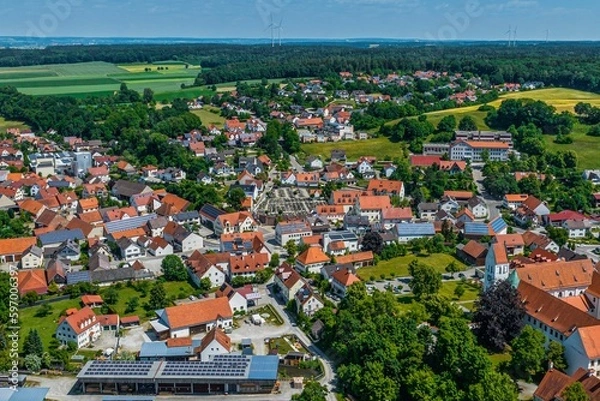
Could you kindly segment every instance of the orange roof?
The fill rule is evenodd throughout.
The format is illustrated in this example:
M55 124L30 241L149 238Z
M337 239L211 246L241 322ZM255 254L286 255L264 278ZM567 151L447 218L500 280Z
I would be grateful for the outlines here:
M221 222L222 226L225 226L225 222L229 222L230 226L234 226L248 218L250 218L253 220L252 216L247 212L233 212L235 213L230 213L221 215L216 218Z
M23 295L29 292L35 292L41 295L47 293L48 288L45 274L45 270L41 269L36 269L32 270L18 271L18 287L20 295Z
M600 297L600 273L597 272L599 271L594 271L593 275L592 276L592 281L590 285L586 290L587 293L590 293L596 296L596 297ZM596 269L598 269L598 265L597 264Z
M583 346L585 352L589 359L596 359L600 358L600 325L595 325L597 326L583 327L579 328L579 332Z
M394 207L387 209L383 209L382 216L384 220L390 219L391 220L395 219L406 220L410 220L413 216L411 207L399 208Z
M122 238L129 238L129 239L146 235L145 229L141 228L135 228L133 229L127 230L119 232L115 232L110 235L114 238L115 242L116 241Z
M101 296L97 295L85 295L81 297L81 300L84 305L100 304L104 303L104 302Z
M365 251L367 252L362 252L336 257L336 262L340 264L351 263L361 262L368 261L372 261L374 257L372 251Z
M325 204L321 205L317 205L316 210L317 214L322 215L343 215L345 214L344 207L343 205L328 205Z
M586 260L566 261L557 261L537 264L522 268L516 270L521 282L526 282L545 291L550 291L580 287L588 287L592 282L592 276L594 271L594 267L591 260L585 259Z
M99 204L98 199L94 197L90 198L82 199L79 200L79 205L81 210L96 209L98 208Z
M338 205L342 204L351 205L355 204L355 199L366 193L361 191L351 190L339 190L337 191L333 191L331 197L333 201L333 204Z
M296 260L300 262L304 266L312 264L325 263L331 259L318 247L310 247L298 256Z
M528 196L529 195L523 194L506 194L504 197L504 199L508 202L521 202L521 203L527 200Z
M100 223L104 222L103 221L102 217L99 211L95 210L97 211L93 211L79 214L79 219L89 224Z
M101 315L97 316L97 319L102 326L118 326L119 324L119 315L117 314L109 314L107 315Z
M483 256L482 255L486 252L487 248L485 246L478 242L474 240L470 240L462 249L462 252L474 258L478 258Z
M94 228L92 225L78 218L73 218L67 225L65 228L69 230L74 230L78 228L81 229L82 233L87 237L88 237Z
M269 262L269 255L262 253L254 253L243 256L231 256L229 260L229 269L232 274L247 273L252 273L257 272L264 269Z
M473 197L473 192L471 191L444 191L443 195L446 197L450 197L454 199L465 199L465 200L469 199Z
M192 341L191 337L183 337L179 338L170 338L166 340L166 345L168 348L181 347L188 347L192 346Z
M492 246L494 254L496 263L499 264L505 264L509 263L508 258L504 244L496 243L492 244Z
M223 318L228 319L234 317L227 298L222 298L208 299L166 308L164 310L164 317L170 329L174 330L193 326L197 326L215 321L219 318Z
M337 271L332 274L332 279L344 286L347 287L351 286L353 284L361 281L356 275L352 273L347 269L344 268Z
M359 205L361 210L380 210L384 209L391 208L391 202L389 196L372 196L359 196Z
M367 191L372 192L381 192L394 193L398 194L401 192L403 184L401 181L385 180L375 179L369 181Z
M315 235L305 236L307 237L302 237L300 241L304 244L315 246L319 245L322 239L322 235L318 234L313 234Z
M484 149L509 149L509 147L508 143L495 141L463 141L467 144L473 148Z
M235 240L236 239L241 239L244 241L250 241L257 237L263 241L264 241L263 233L259 232L243 232L241 233L237 233L221 234L220 241L223 242L230 242Z
M318 182L319 180L319 176L318 174L310 173L296 173L296 180L299 182Z
M523 237L521 234L505 234L503 235L497 235L495 238L495 242L499 243L500 244L504 244L508 247L519 246L524 246L524 242Z
M589 307L591 306L588 299L587 299L586 295L582 294L579 294L581 295L570 297L562 298L563 301L587 313L591 308Z
M31 199L27 199L19 203L19 208L33 215L37 215L44 207L45 206L41 203L35 200Z
M95 177L96 176L108 175L109 174L109 170L107 166L104 165L99 167L94 167L88 168L88 172L91 176Z
M105 215L106 217L109 221L113 221L122 220L125 215L129 216L130 217L138 216L137 210L133 207L123 207L125 208L116 209L107 211Z
M7 175L7 179L8 181L12 181L14 182L19 181L22 179L23 175L22 173L10 173Z
M231 349L231 341L229 337L221 328L215 327L210 331L205 336L202 340L200 348L202 351L208 347L213 341L216 341L228 351Z
M175 213L183 212L187 210L190 205L190 202L176 195L168 193L162 198L161 202L164 204L169 204L176 210L171 210Z
M95 314L92 309L87 306L63 319L67 321L67 322L71 328L76 334L80 334L94 325L98 322Z
M29 248L33 245L36 245L37 241L35 237L21 237L23 238L4 239L0 239L0 256L13 255L21 255Z

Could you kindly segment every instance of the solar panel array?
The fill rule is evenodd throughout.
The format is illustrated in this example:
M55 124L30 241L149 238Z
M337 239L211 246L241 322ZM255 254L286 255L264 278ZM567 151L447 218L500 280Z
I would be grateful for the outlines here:
M84 373L85 376L110 376L114 377L125 376L148 376L153 368L155 362L151 361L94 361L86 370Z
M349 241L356 240L357 236L353 233L349 231L340 231L338 232L331 232L324 235L328 236L331 240L332 241Z
M241 378L246 376L250 361L246 356L240 355L222 355L215 356L213 360L209 362L191 361L168 361L162 371L160 376L188 376L223 377L236 377Z

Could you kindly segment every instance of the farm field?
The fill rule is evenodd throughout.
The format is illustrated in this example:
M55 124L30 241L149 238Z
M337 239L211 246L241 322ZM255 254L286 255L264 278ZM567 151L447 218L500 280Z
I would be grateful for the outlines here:
M358 275L362 280L367 281L373 277L378 280L382 275L389 278L393 276L398 277L409 276L408 267L409 263L416 259L421 263L429 265L433 267L440 273L445 274L445 267L454 261L461 270L464 270L468 267L453 256L446 254L440 253L426 256L417 256L410 254L385 261L381 261L375 266L362 268L357 271Z
M359 141L347 141L320 143L304 144L301 147L302 151L309 155L321 156L323 160L329 159L331 151L335 149L340 149L345 150L349 160L356 160L362 156L374 156L381 160L385 159L404 158L404 149L401 143L391 143L388 138L384 137L370 139Z
M216 108L208 106L204 106L204 109L194 110L193 109L192 113L198 116L202 121L203 125L207 127L214 124L217 128L223 128L225 119L219 115L220 110Z

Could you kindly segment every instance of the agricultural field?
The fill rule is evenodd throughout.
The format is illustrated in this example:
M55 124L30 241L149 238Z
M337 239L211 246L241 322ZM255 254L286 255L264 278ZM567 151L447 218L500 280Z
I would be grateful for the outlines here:
M445 269L452 261L458 266L460 270L464 270L468 267L451 255L442 253L423 256L416 256L411 254L401 257L394 258L386 261L381 261L375 266L362 268L358 270L358 275L362 280L367 281L373 277L378 280L383 276L387 278L409 276L408 266L415 258L420 263L426 264L433 267L442 274L446 274Z
M217 108L209 106L204 106L204 109L194 110L193 109L192 113L198 116L202 121L203 125L207 127L214 124L217 128L224 128L225 118L220 116L220 110Z

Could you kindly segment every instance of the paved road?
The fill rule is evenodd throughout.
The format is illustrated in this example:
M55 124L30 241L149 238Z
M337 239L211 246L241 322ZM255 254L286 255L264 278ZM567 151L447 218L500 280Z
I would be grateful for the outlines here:
M485 190L483 183L484 176L483 178L482 172L483 164L479 163L472 165L473 179L476 185L478 191L485 202L488 208L489 212L489 220L493 220L500 215L500 210L502 206L502 202L488 194Z
M292 168L296 170L296 172L303 172L304 170L303 166L300 164L298 162L295 156L290 156L290 163L292 167Z
M596 245L578 245L575 250L576 253L582 254L586 256L591 259L594 263L597 263L600 259L600 255L594 253L593 251L598 248L600 248Z

